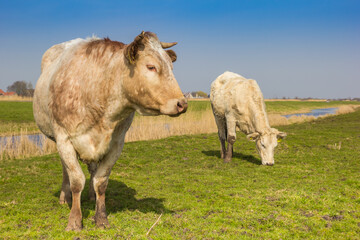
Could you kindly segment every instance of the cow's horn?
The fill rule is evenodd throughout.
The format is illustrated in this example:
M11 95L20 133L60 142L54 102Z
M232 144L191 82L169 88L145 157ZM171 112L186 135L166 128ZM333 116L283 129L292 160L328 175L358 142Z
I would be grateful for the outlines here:
M164 42L160 42L163 49L169 48L177 44L177 42L168 43Z

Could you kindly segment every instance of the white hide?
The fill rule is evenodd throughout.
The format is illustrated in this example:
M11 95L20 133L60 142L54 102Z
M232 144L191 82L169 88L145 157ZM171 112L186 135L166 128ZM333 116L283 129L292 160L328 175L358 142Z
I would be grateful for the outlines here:
M261 91L256 81L251 79L247 79L238 74L230 72L225 72L216 79L211 85L211 94L210 98L214 114L217 124L220 138L235 141L236 137L236 127L246 134L250 140L256 141L257 145L257 149L261 157L262 164L272 165L274 162L273 153L274 155L274 149L277 145L277 138L282 138L287 134L281 133L275 129L270 127L265 109L265 105Z

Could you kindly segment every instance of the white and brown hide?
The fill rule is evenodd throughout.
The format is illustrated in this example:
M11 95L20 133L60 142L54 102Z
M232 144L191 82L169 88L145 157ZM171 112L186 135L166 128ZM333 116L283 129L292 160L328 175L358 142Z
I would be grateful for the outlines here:
M56 142L63 166L63 183L60 198L60 203L68 202L72 199L72 205L67 230L78 230L82 228L82 220L80 206L80 195L84 187L85 177L78 162L78 158L88 164L88 168L91 174L89 198L96 199L96 210L95 221L98 226L108 226L105 208L105 192L112 167L120 155L124 142L125 134L131 124L135 111L147 115L156 115L163 114L173 116L177 116L186 111L187 103L173 74L173 66L172 62L176 60L176 54L171 50L163 50L176 44L160 42L156 35L150 32L141 32L130 45L108 39L91 38L85 39L77 39L55 45L46 51L43 57L41 67L42 72L35 89L33 108L36 122L42 132L48 137Z

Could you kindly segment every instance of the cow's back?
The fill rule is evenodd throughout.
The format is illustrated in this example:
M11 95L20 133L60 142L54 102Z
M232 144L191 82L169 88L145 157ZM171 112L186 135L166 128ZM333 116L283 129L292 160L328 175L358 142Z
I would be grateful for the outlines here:
M252 84L251 80L245 78L238 74L227 71L219 76L211 85L211 90L210 99L212 104L213 110L216 115L224 117L226 113L232 111L233 106L239 104L238 101L237 96L246 94L245 90L247 85Z
M226 118L230 117L238 122L238 126L243 125L252 125L260 128L269 127L263 96L261 91L256 81L251 79L247 79L237 74L229 72L226 72L220 76L211 84L211 102L214 114L219 117Z
M258 85L255 80L245 78L238 74L230 72L225 72L216 79L211 85L211 91L210 98L212 105L214 113L219 116L225 117L225 115L236 111L237 114L243 115L247 115L252 114L248 111L258 111L263 112L264 109L263 98L261 91Z

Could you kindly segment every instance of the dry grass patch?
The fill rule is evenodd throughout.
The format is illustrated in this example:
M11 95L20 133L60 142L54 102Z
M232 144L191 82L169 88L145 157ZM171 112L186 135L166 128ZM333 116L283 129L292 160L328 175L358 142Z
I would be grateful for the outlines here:
M35 122L22 122L18 123L14 122L4 122L6 123L0 122L0 136L10 136L16 134L21 134L22 129L27 129L27 134L35 134L40 132Z
M0 96L0 101L16 101L14 102L23 101L29 102L33 101L33 98L32 97L28 97L14 96Z
M125 141L127 142L143 140L148 140L164 138L171 136L186 135L206 133L212 133L217 131L216 124L211 109L206 111L198 112L190 112L180 116L176 118L172 118L167 116L158 116L154 117L144 116L137 116L134 120L126 136Z
M295 123L299 123L306 122L314 121L316 118L317 117L311 116L304 116L306 115L298 116L292 116L289 118L287 118L279 114L269 114L268 116L269 122L271 126L280 126L287 125Z
M339 114L344 114L354 112L358 107L359 109L360 105L341 105L343 106L339 106L336 112L337 116Z
M37 143L29 139L28 135L29 133L25 130L19 135L14 135L8 136L1 141L0 142L0 160L1 160L30 157L31 156L39 156L46 155L57 152L56 144L51 140L45 137L44 135L40 134Z

